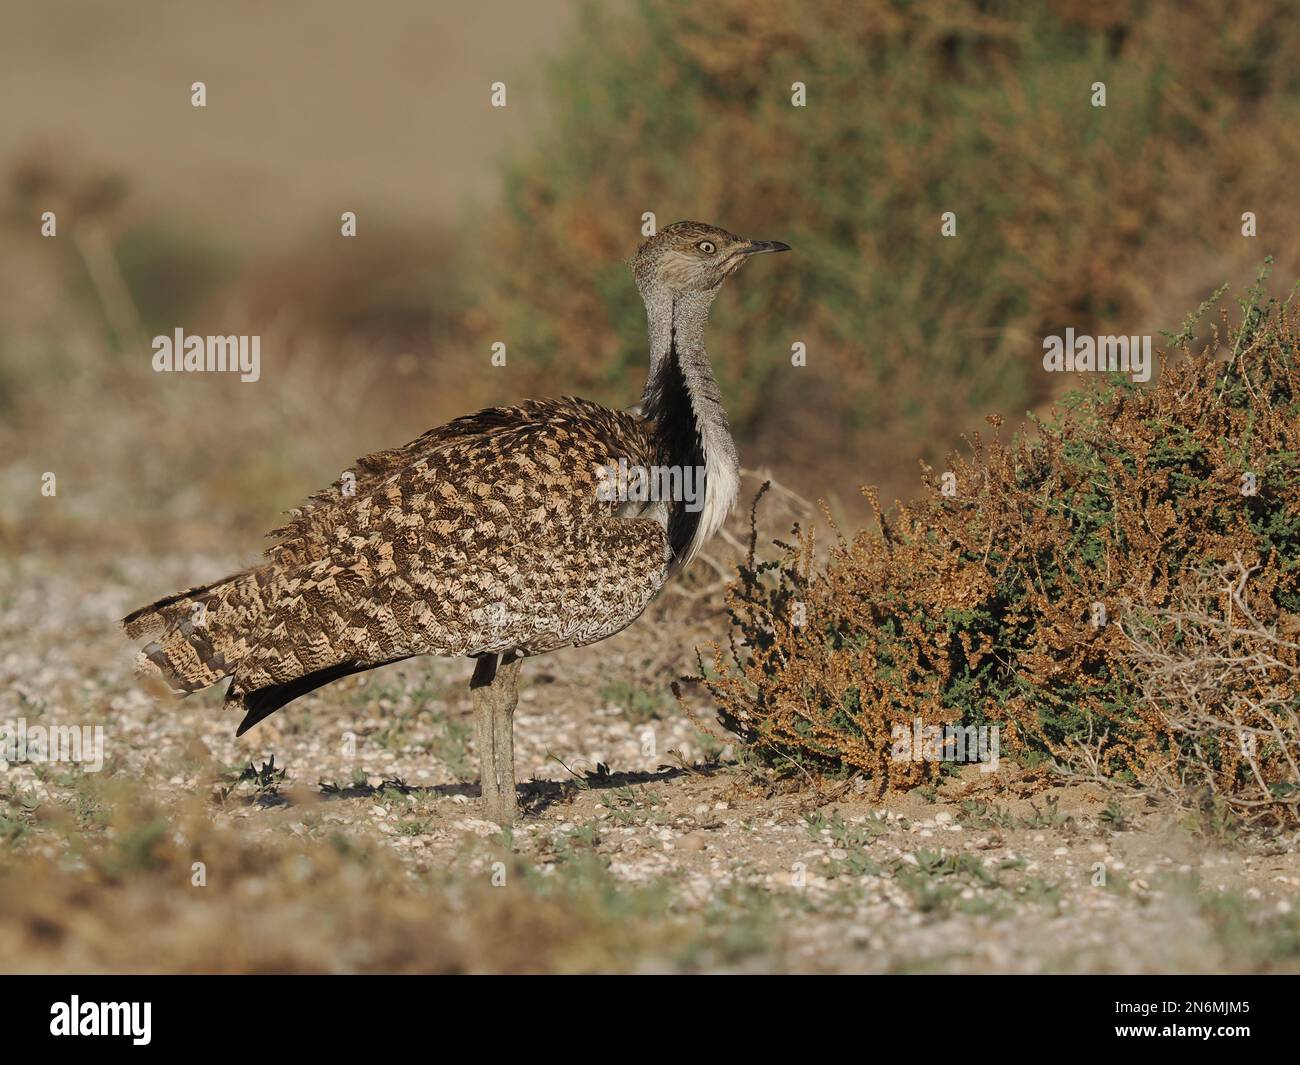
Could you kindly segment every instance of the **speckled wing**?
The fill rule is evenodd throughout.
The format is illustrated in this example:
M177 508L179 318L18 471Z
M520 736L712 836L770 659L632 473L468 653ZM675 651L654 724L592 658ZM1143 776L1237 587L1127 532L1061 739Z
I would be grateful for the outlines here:
M326 680L414 654L467 655L516 649L531 654L594 642L623 629L639 615L666 580L670 554L663 524L651 517L617 516L617 503L599 498L599 469L624 458L630 465L651 465L657 460L645 425L635 416L572 398L485 410L447 424L402 447L359 461L352 496L347 478L312 499L277 535L278 543L267 553L276 571L264 617L239 660L228 698L237 699L270 687L311 690L315 674Z

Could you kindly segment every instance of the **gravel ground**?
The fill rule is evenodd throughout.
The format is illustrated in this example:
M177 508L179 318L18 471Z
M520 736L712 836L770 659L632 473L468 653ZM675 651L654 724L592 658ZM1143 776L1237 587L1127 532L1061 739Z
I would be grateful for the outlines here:
M469 885L592 881L615 919L634 898L635 918L652 934L598 967L767 971L1168 972L1300 970L1300 865L1293 836L1234 838L1208 835L1138 796L1118 798L1093 785L1063 785L1009 766L989 777L972 769L942 787L870 800L859 783L794 787L741 768L729 748L701 734L669 696L668 683L692 666L686 648L699 631L676 621L670 605L656 604L657 617L603 644L525 663L516 726L517 762L526 814L509 839L477 816L476 763L471 744L468 661L415 660L343 681L294 703L238 741L216 690L180 702L150 691L132 673L132 649L115 627L118 617L152 596L224 571L230 560L186 557L160 567L146 559L104 565L27 557L0 569L0 723L103 725L107 774L143 789L165 809L201 799L213 824L277 846L344 837L382 849L416 883L435 881L450 893ZM79 773L15 763L0 778L11 809L76 803ZM7 869L38 858L75 864L76 838L35 832L6 847ZM58 957L7 957L9 969L60 968ZM564 967L543 946L514 967ZM461 964L482 971L500 967L487 957Z

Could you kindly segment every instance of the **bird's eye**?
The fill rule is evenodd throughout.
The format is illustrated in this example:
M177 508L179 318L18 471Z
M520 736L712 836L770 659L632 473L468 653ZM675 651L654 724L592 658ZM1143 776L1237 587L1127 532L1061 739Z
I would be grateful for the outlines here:
M704 239L697 244L697 248L702 252L706 254L712 254L717 250L713 242Z

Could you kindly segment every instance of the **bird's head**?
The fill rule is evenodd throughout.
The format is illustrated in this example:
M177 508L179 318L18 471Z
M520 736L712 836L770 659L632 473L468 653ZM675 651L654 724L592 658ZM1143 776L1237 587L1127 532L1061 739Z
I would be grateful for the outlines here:
M675 294L713 292L752 255L791 250L783 242L747 240L718 227L693 221L680 221L666 227L643 243L630 262L643 295L650 288L664 288Z

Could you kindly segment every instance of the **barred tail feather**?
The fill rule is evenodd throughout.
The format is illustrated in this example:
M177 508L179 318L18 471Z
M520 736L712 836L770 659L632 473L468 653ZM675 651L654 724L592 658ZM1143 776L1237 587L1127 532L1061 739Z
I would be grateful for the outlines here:
M276 575L274 566L263 566L169 596L128 615L121 624L131 638L156 636L139 654L136 665L144 673L157 673L176 690L188 693L203 689L232 674L249 648L249 636L257 630L259 621L268 615Z

